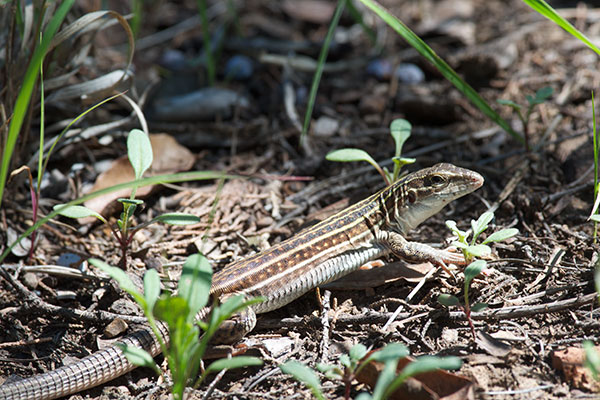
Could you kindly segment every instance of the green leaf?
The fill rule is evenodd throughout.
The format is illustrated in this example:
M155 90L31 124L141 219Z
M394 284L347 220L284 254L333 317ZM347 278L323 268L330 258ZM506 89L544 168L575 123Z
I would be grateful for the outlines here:
M485 269L487 265L486 261L482 260L476 260L467 266L464 271L465 279L465 287L468 287L469 283Z
M149 269L144 276L144 296L146 300L147 304L147 311L151 313L160 294L160 279L158 273L155 269Z
M486 303L476 303L471 307L471 311L474 312L479 312L489 307L490 306Z
M375 400L382 400L388 398L385 394L390 385L394 380L396 373L397 366L398 362L398 358L394 358L388 360L384 362L384 366L382 370L379 374L375 387L373 390L372 398Z
M148 168L151 166L153 159L152 147L148 135L139 129L132 129L129 134L127 140L128 158L134 170L135 178L140 179Z
M393 156L392 161L399 167L403 167L404 165L411 164L416 162L416 158L395 157L394 157Z
M376 161L365 151L360 149L352 148L343 148L345 149L340 149L329 152L326 156L326 159L330 161L343 162L365 161L373 165L377 165Z
M438 297L437 301L441 304L448 307L454 306L458 306L460 303L458 298L452 295L448 294L440 294Z
M206 258L201 254L195 254L188 257L183 266L182 274L178 286L178 295L185 299L191 311L193 316L203 307L207 304L209 295L212 278L212 267Z
M522 107L522 106L510 100L499 99L496 101L500 104L508 106L516 110L520 110Z
M589 220L596 222L600 222L600 215L598 214L594 214L589 217ZM600 199L600 195L598 198Z
M460 242L455 241L451 243L451 246L453 246L457 248L458 249L466 249L470 246L462 242Z
M327 379L332 380L337 380L342 379L344 375L341 369L334 365L332 365L321 363L317 363L315 367L319 371L323 373Z
M334 365L322 363L318 362L315 366L317 370L323 373L326 373L333 370L338 367Z
M471 220L471 225L473 233L473 238L472 242L474 242L479 235L486 229L487 229L488 225L494 217L494 214L491 212L485 212L476 220L478 221Z
M545 86L547 87L540 88L537 92L536 90L535 99L542 102L549 98L553 93L553 88L549 86Z
M314 396L321 400L325 400L325 397L320 387L320 381L318 377L314 371L308 367L296 361L288 361L281 365L280 364L280 368L283 373L288 374L292 376L298 381L305 384L309 388L310 388Z
M389 360L396 360L408 356L409 352L406 346L398 343L390 343L380 350L372 354L369 358L376 361L385 362Z
M358 343L351 348L349 352L349 356L351 360L355 361L355 362L360 360L364 357L365 357L368 351L366 347L367 346L361 345L363 344Z
M351 366L351 362L350 358L347 354L343 354L339 356L339 360L340 364L347 368L350 368Z
M161 320L164 321L168 324L170 330L176 327L181 326L181 322L195 316L195 314L190 312L190 309L185 299L179 296L172 296L165 292L156 302L153 312L156 317Z
M482 242L482 244L486 244L486 243L502 241L512 237L518 234L519 230L515 228L511 228L507 229L503 229L492 234Z
M135 206L143 204L145 202L142 200L138 199L122 198L118 198L117 201L125 205Z
M156 370L157 366L152 357L146 350L133 346L128 345L124 343L116 343L115 345L122 351L127 358L129 362L137 366L148 367Z
M200 222L200 218L196 216L190 214L182 213L167 213L156 217L154 220L157 221L172 225L188 225L198 223Z
M390 127L390 133L394 140L395 144L395 158L399 158L402 153L402 147L406 140L410 137L412 128L411 123L404 119L396 119L391 122Z
M357 400L372 400L372 395L367 392L362 392L354 399Z
M57 211L61 215L66 217L75 219L79 218L94 217L106 223L104 217L95 211L83 206L72 205L70 206L66 206L63 204L58 204L53 207L53 210Z
M137 289L131 280L123 270L119 268L111 266L103 261L98 259L92 258L88 260L90 263L109 275L113 279L117 282L120 288L130 294L134 299L143 309L147 309L147 304L145 299L141 293Z
M488 246L483 244L480 244L476 245L470 245L466 247L466 251L470 254L476 257L486 257L490 255L491 253L491 248Z
M237 357L227 358L223 358L216 361L210 364L206 370L206 373L216 372L220 371L224 369L233 369L251 366L259 366L263 364L262 360L256 357L248 356L239 356Z
M459 241L466 244L466 239L469 235L468 232L463 231L458 228L456 222L452 220L447 220L445 223L448 228L458 237Z

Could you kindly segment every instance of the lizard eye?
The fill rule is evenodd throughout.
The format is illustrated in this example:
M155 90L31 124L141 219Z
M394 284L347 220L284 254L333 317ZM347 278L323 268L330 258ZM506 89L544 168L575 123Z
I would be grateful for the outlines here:
M413 191L409 191L407 195L408 202L412 204L413 203L415 203L417 199L415 198L417 197L415 192Z
M445 180L442 176L438 175L433 175L432 177L431 175L430 181L432 185L437 186L442 184L446 181Z

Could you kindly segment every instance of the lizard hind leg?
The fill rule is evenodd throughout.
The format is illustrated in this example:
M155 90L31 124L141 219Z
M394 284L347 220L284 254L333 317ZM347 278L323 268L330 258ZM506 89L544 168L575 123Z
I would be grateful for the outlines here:
M233 344L239 341L248 333L253 330L256 325L256 315L252 308L247 308L235 314L229 319L224 321L219 327L211 339L210 343L215 344Z

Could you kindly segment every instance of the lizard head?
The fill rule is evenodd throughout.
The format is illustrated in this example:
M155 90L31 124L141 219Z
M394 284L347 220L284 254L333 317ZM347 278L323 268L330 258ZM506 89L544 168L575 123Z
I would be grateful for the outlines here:
M388 219L390 226L401 233L405 233L439 211L450 202L472 192L483 185L484 180L481 175L473 171L445 163L441 163L410 174L390 186L393 193L394 205L387 210L393 210L393 217Z

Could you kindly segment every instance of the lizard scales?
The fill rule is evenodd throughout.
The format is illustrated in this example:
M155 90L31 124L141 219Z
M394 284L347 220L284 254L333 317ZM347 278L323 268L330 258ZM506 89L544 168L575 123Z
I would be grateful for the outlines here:
M260 253L230 265L214 274L210 295L219 297L235 294L265 297L265 301L252 306L251 314L266 312L282 307L310 290L352 272L368 261L390 252L408 260L427 260L445 268L445 262L464 263L464 259L458 254L432 248L420 243L407 241L404 237L406 233L453 201L479 188L483 183L483 178L475 172L443 163L413 173L360 202L351 206L290 238ZM78 361L49 372L0 386L0 400L38 400L54 399L84 390L112 380L135 368L116 346L110 346ZM149 329L143 329L120 340L131 346L142 347L154 356L160 353L159 345ZM168 344L168 332L162 323L158 329ZM252 330L255 320L245 329Z

